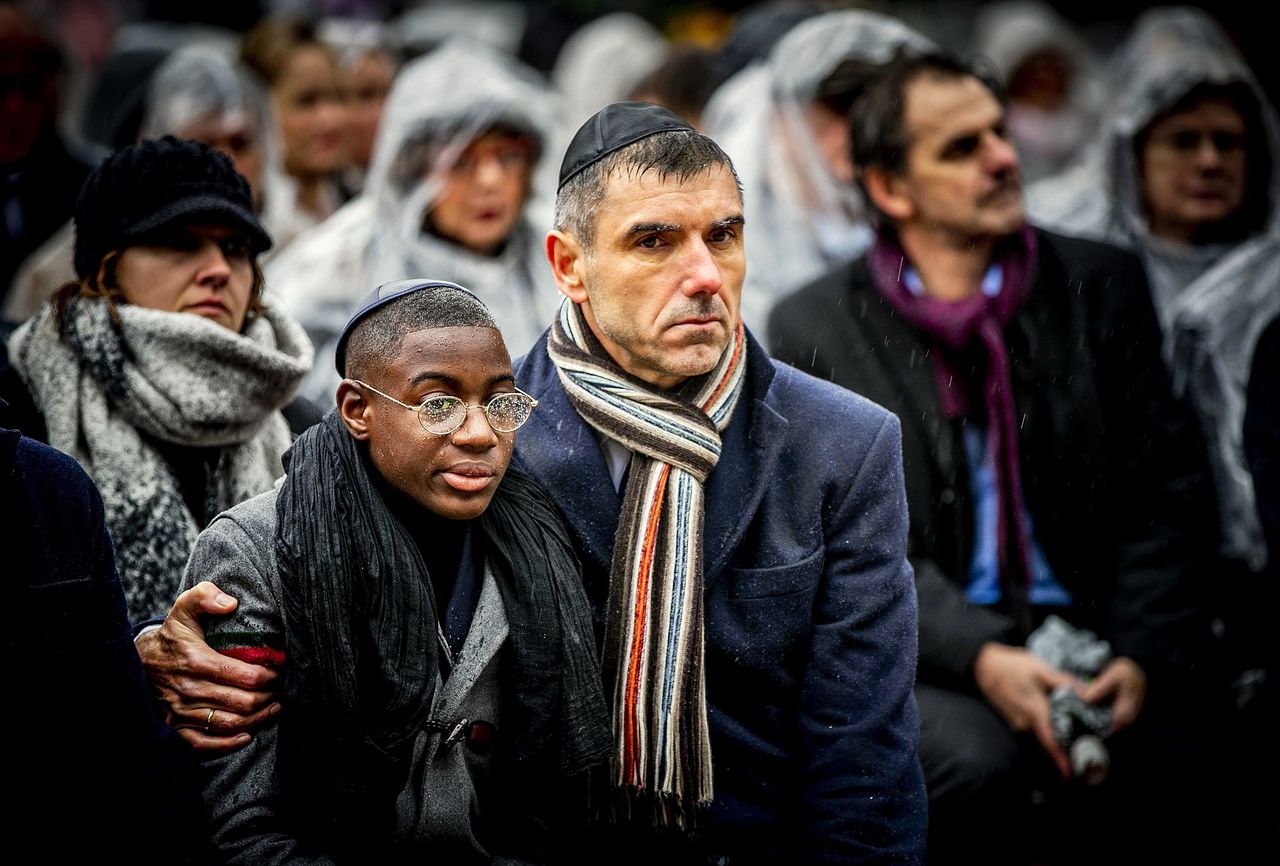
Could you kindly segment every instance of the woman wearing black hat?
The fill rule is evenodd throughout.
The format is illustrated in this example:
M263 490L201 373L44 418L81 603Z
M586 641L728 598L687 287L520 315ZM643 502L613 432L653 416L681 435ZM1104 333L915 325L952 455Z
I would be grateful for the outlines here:
M167 137L123 149L103 162L87 179L75 211L77 281L68 284L7 342L12 369L0 374L0 397L10 404L8 424L77 458L101 490L131 617L136 620L167 612L198 531L222 510L265 490L283 473L280 456L290 443L290 428L280 411L291 399L311 364L312 350L299 326L264 304L257 256L272 243L254 214L248 185L226 157L204 145Z

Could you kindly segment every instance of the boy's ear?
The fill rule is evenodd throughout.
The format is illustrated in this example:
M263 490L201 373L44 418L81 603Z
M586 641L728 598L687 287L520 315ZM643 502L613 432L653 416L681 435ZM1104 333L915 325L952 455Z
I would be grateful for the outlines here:
M351 379L344 379L338 386L336 397L339 416L352 437L362 441L369 439L369 427L373 410L373 405L364 388Z

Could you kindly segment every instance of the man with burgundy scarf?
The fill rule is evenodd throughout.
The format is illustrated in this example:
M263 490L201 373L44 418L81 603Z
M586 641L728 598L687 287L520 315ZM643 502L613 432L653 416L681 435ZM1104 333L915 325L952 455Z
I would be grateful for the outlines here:
M1138 259L1110 246L1048 234L1025 223L1018 159L1004 127L1004 109L994 91L964 66L948 57L932 55L897 60L867 92L852 113L852 147L862 189L877 217L877 239L866 255L783 300L769 319L775 357L876 400L900 415L911 526L910 549L920 603L920 657L916 693L922 724L920 753L930 797L929 862L1026 862L1032 785L1052 787L1053 768L1069 777L1069 760L1050 723L1050 692L1065 684L1113 713L1114 790L1147 773L1142 795L1186 789L1169 778L1194 738L1161 753L1173 723L1193 724L1185 714L1203 628L1195 584L1211 548L1202 445L1190 416L1173 398L1160 357L1160 333ZM1087 684L1049 665L1023 648L1029 632L1052 613L1110 640L1114 658ZM1060 854L1069 844L1056 838L1049 849Z

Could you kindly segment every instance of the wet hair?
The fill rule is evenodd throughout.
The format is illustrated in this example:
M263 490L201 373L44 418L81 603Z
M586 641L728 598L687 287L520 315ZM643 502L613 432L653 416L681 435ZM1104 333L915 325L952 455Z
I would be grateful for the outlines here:
M376 310L355 326L347 340L344 375L349 378L365 379L371 368L388 365L395 359L406 336L416 331L454 327L481 327L497 329L497 324L486 306L471 293L447 286L432 286L405 295Z
M241 45L240 60L258 75L270 86L274 86L283 75L291 57L298 49L315 46L322 49L332 57L334 52L320 38L314 25L303 19L283 17L265 19L246 34Z
M717 54L694 45L684 45L672 49L664 61L640 80L631 90L628 98L644 101L654 101L670 109L691 124L696 124L717 84Z
M1271 211L1271 177L1274 170L1266 138L1265 124L1261 106L1253 89L1243 81L1226 83L1203 82L1193 87L1164 110L1155 115L1133 139L1135 165L1139 166L1152 129L1159 121L1191 110L1203 101L1220 101L1230 103L1240 114L1245 126L1245 160L1246 182L1244 197L1238 210L1219 224L1208 228L1202 242L1241 240L1264 229Z
M859 188L873 221L878 228L886 227L887 219L878 211L866 190L865 173L868 168L877 168L898 176L905 170L910 144L905 119L906 90L918 79L927 77L938 81L953 81L966 78L976 79L989 89L996 98L1003 102L1003 94L999 84L973 67L950 55L941 53L909 54L899 52L865 87L853 104L850 116L850 146Z
M842 117L848 118L856 100L877 77L883 68L878 64L854 58L849 58L842 61L820 82L814 94L814 101Z
M556 197L554 223L556 229L572 234L589 254L593 249L595 228L599 207L603 201L608 178L616 173L635 179L652 171L662 180L675 179L682 182L717 167L726 167L732 173L741 199L742 184L728 156L712 139L693 130L671 130L651 135L612 153L583 169L561 187Z

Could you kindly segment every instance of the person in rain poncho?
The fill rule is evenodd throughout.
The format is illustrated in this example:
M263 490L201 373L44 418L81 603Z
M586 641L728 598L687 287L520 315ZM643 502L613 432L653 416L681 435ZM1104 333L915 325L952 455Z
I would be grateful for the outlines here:
M264 177L278 170L270 150L269 114L264 93L244 68L213 44L194 44L176 50L157 70L147 92L139 139L150 139L168 135L203 142L227 155L249 183L256 211L262 216ZM23 263L3 312L3 317L15 321L27 320L60 287L75 278L72 224L68 223ZM281 227L264 218L264 227L273 235Z
M1005 84L1009 133L1018 151L1024 178L1031 182L1056 173L1072 163L1090 132L1102 98L1101 82L1095 72L1096 60L1077 32L1061 16L1043 2L1018 0L983 7L976 19L971 52L991 63Z
M779 298L861 253L870 241L848 156L848 109L872 72L903 48L920 51L931 43L896 19L855 9L816 16L796 25L774 48L766 63L750 65L717 89L702 118L707 132L732 158L743 183L745 214L753 238L748 250L748 273L742 300L742 319L758 333L764 333L768 311Z
M1105 239L1132 248L1143 258L1164 335L1165 353L1177 386L1195 405L1204 426L1217 487L1225 556L1257 570L1268 556L1240 443L1245 391L1254 346L1261 331L1280 311L1280 178L1274 168L1280 145L1276 114L1238 52L1212 20L1194 9L1153 11L1142 18L1117 56L1112 87L1114 102L1088 160L1067 174L1035 186L1029 200L1034 219L1060 231Z
M258 75L267 88L277 136L282 171L271 173L266 179L264 220L272 226L273 235L281 250L297 236L326 219L343 203L342 193L336 177L347 166L346 113L339 84L339 71L335 53L322 42L311 23L289 18L268 18L246 34L240 48L240 60Z
M667 58L670 48L660 32L642 18L628 12L616 12L598 18L582 26L568 38L559 53L551 75L552 82L564 101L563 116L565 129L575 129L607 104L630 97L636 85Z
M474 42L454 41L404 67L389 96L364 192L270 263L266 280L283 305L303 323L317 348L316 367L303 392L330 404L337 381L331 361L334 340L356 301L373 286L399 279L426 276L459 282L474 290L491 309L514 356L526 351L552 318L558 296L543 258L541 238L527 214L537 166L556 116L552 95L514 62Z
M341 84L347 106L346 129L349 163L342 175L343 189L353 196L362 190L385 104L399 66L399 58L392 45L386 25L376 21L352 19L325 19L320 26L321 37L338 54Z

